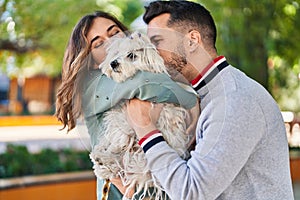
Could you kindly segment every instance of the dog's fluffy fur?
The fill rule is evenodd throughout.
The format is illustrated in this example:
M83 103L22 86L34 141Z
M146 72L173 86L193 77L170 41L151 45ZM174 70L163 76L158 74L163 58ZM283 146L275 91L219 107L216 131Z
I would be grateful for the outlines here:
M102 179L110 179L120 176L123 182L128 188L128 192L130 188L134 188L137 194L143 193L142 197L147 196L151 196L155 199L164 199L164 196L158 183L156 183L147 167L145 158L142 148L137 144L138 140L134 132L128 124L126 120L125 113L121 105L119 105L106 112L103 119L103 132L99 138L99 143L93 149L90 156L95 166L93 166L96 176ZM139 33L134 33L130 36L125 38L114 38L110 43L107 49L107 54L106 58L99 68L109 77L118 82L122 82L132 77L140 70L158 73L167 73L163 60L159 55L157 51L146 36ZM165 102L156 127L162 132L165 139L170 146L175 149L182 158L187 159L189 156L188 147L192 138L190 134L187 134L187 130L190 125L191 121L190 113L182 107L169 103ZM154 188L154 192L149 190L150 186Z

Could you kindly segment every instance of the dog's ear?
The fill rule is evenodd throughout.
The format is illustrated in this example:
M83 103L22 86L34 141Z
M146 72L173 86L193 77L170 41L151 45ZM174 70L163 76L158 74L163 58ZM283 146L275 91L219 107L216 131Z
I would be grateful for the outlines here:
M159 54L154 45L151 44L149 40L149 42L148 45L143 49L144 53L143 59L144 57L144 63L147 63L148 67L152 68L153 71L157 73L164 73L168 74L168 73L164 64L164 60L162 58Z
M164 64L162 59L159 55L157 51L155 49L151 48L150 49L149 47L144 49L145 53L145 55L147 55L145 59L146 59L146 63L152 68L156 71L161 73L164 72L160 70L164 69L161 67L165 65L162 64Z
M159 54L155 47L151 42L147 35L143 34L142 34L139 32L135 32L131 34L131 39L134 39L143 52L143 54L142 58L141 58L146 65L152 69L152 70L149 71L152 71L159 73L168 73L164 64L164 62L162 58Z

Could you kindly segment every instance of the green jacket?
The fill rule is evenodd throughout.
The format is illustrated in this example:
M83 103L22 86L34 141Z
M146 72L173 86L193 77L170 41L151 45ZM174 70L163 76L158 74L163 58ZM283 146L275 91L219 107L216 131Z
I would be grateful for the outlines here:
M146 72L138 72L133 78L121 83L117 83L103 74L102 74L100 70L92 70L87 76L86 80L82 83L83 87L82 94L82 105L85 122L91 139L92 148L99 142L97 139L102 132L102 121L103 113L116 105L123 100L135 98L159 103L166 102L172 103L183 106L184 108L189 109L195 106L197 99L196 93L184 89L170 78L167 74L162 74ZM111 187L109 196L112 197L120 196L119 192L115 187ZM98 199L101 199L103 181L98 181ZM112 200L116 198L108 198Z

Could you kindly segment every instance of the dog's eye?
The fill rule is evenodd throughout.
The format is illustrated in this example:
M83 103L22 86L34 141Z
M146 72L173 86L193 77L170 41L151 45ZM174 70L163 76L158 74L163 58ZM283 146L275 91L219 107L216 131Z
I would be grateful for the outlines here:
M134 59L135 61L136 55L134 53L130 52L127 56L127 58L128 58L133 61Z

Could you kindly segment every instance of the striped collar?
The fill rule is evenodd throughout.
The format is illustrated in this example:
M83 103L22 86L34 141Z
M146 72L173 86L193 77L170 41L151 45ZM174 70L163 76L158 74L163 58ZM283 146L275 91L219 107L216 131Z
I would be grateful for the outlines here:
M204 69L195 79L191 81L192 87L197 91L204 86L210 81L223 69L229 65L227 62L225 57L224 56L220 56L216 58L206 67Z

